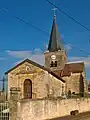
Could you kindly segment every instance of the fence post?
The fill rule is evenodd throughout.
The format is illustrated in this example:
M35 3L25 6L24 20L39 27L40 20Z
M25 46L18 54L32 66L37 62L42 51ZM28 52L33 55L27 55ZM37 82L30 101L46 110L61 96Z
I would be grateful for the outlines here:
M17 114L18 108L17 103L20 98L19 99L20 95L20 88L12 87L10 90L10 94L9 107L9 120L19 120L17 118Z

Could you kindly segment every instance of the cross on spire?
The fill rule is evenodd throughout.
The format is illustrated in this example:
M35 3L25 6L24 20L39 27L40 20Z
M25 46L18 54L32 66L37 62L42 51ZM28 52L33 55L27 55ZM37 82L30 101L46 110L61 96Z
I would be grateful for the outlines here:
M63 42L61 40L59 35L57 26L56 21L56 12L57 8L53 8L52 10L54 11L54 17L52 27L50 38L48 46L48 50L49 52L53 52L61 50L64 50Z
M52 9L54 13L54 18L56 18L56 12L57 8L54 8Z

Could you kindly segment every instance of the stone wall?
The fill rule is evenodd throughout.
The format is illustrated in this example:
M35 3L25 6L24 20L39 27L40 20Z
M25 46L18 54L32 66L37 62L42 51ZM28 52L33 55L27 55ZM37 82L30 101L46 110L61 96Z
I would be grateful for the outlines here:
M65 90L65 83L64 83L60 80L56 78L47 71L44 70L31 64L27 62L25 62L25 63L19 66L15 69L11 71L8 75L8 100L10 97L10 88L14 87L19 88L20 88L20 97L21 99L24 98L24 82L26 79L30 79L32 83L32 98L40 98L47 97L49 93L50 94L54 96L61 96L62 92L62 84L64 88L64 92ZM29 71L26 70L26 67L29 66Z
M80 73L74 73L76 74L71 74L71 76L67 76L62 78L66 81L66 87L67 93L70 88L71 92L74 92L79 93L79 85Z
M65 94L65 83L64 83L53 76L49 74L48 75L48 83L47 81L49 88L49 92L48 90L49 95L50 95L54 97L59 97L63 95L61 94ZM46 74L47 76L47 73Z
M0 102L2 102L6 100L7 100L7 93L6 92L0 91Z
M68 92L69 88L73 94L73 92L77 93L80 93L80 86L81 88L80 83L81 85L80 80L82 78L80 78L82 74L83 80L84 81L82 81L84 86L82 86L84 90L84 93L87 93L88 91L88 87L87 89L88 86L86 78L86 76L85 72L81 72L83 73L71 73L71 75L70 76L62 77L66 82L66 92Z
M40 96L44 97L42 96L45 95L45 90L44 92L45 88L44 90L44 85L42 86L44 78L44 71L41 69L29 63L25 62L25 63L13 70L8 74L8 100L10 97L10 88L15 87L20 88L21 91L20 96L22 99L24 96L24 82L26 79L30 79L32 82L32 97L35 98L42 97ZM28 72L26 69L26 68L28 65L30 69ZM40 94L40 91L43 92L43 95L42 94L41 92ZM43 87L43 91L42 89Z
M17 111L17 120L43 120L47 119L54 118L62 116L70 115L70 111L75 110L79 110L80 113L88 111L90 111L90 99L66 99L60 100L59 98L57 99L46 99L30 100L22 100L18 102L17 103L18 108ZM11 119L13 120L13 118Z
M45 59L45 67L49 68L53 71L54 70L59 70L63 69L65 64L66 64L67 60L67 58L66 54L64 50L59 50L61 51L51 52L46 52L44 53ZM57 67L50 67L51 61L57 61ZM51 56L54 55L56 56L55 60L52 59Z

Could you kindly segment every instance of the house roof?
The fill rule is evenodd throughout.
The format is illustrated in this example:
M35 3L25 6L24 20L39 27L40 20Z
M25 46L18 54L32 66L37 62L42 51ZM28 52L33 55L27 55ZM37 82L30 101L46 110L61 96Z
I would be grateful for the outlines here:
M40 68L46 71L55 77L63 82L65 82L62 78L58 76L53 72L49 69L48 69L41 65L35 62L30 60L31 59L26 59L24 60L12 68L7 71L7 72L4 73L7 74L21 65L26 62L27 62L34 65L35 66Z
M51 33L48 47L49 52L54 52L60 50L64 50L63 42L60 38L59 33L58 35L58 30L56 22L56 17L54 17L53 22Z
M62 77L66 76L70 76L72 72L73 73L80 73L84 71L84 62L78 62L80 63L75 62L77 63L74 62L72 63L71 63L67 64L69 63L65 64L65 65L64 69L59 71L54 71L54 73L58 76Z

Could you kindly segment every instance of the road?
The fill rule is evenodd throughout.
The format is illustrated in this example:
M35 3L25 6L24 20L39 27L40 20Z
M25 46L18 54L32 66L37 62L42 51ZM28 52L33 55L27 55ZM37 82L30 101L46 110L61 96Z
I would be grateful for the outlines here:
M67 116L58 118L50 119L51 120L90 120L90 112L84 112L86 113L82 113L78 115L74 116Z

